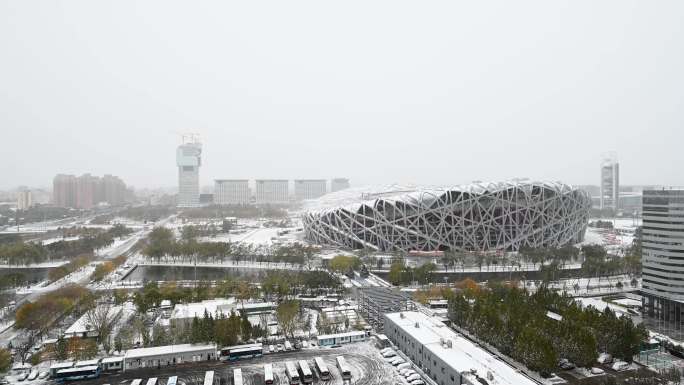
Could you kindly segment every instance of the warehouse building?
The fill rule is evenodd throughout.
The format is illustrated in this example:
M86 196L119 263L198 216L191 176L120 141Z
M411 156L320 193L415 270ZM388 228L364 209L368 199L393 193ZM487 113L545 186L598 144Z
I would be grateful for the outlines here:
M438 320L419 312L386 313L384 325L385 335L403 352L427 375L439 385L459 385L463 384L472 385L492 384L503 385L536 385L535 381L455 332Z

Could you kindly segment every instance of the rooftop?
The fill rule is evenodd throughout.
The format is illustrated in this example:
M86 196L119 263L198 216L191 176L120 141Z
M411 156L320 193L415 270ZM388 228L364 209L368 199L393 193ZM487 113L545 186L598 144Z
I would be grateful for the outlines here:
M537 383L491 354L477 346L472 342L458 334L437 320L419 312L387 313L387 318L400 327L408 334L412 335L416 340L421 341L428 350L458 372L469 372L473 369L477 371L477 375L481 378L487 378L489 372L494 380L486 379L490 385L533 385ZM442 345L441 340L452 342L451 349L446 345Z
M183 353L210 350L215 350L216 346L212 344L182 344L180 345L169 345L165 346L131 349L127 351L125 357L128 359L162 355Z
M204 316L205 311L213 316L218 312L226 314L229 314L231 310L235 307L235 298L229 298L227 299L222 299L206 300L198 303L180 304L176 304L170 317L174 319L185 318L192 318L196 316L200 318Z
M324 339L337 338L350 337L359 335L363 335L366 333L363 331L350 331L352 332L347 332L335 334L321 335L320 335L316 338L319 340Z

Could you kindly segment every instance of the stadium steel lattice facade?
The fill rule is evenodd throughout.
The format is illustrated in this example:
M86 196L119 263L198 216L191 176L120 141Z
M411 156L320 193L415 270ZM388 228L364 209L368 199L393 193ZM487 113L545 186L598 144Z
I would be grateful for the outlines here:
M383 196L345 206L308 211L303 216L306 239L313 243L356 249L365 247L382 251L403 250L420 250L424 251L443 250L479 251L517 250L522 246L539 247L555 247L582 241L585 232L591 203L590 198L586 192L558 182L513 181L497 183L480 183L443 189L422 190Z

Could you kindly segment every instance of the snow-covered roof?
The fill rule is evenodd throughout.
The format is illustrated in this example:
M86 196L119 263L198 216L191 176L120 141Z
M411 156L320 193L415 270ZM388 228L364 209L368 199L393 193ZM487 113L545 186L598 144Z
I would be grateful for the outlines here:
M120 357L111 357L103 358L102 361L103 364L109 363L113 363L120 362L124 360L124 357L122 356L118 356Z
M100 361L99 359L91 359L93 360L89 360L77 361L75 364L76 367L84 367L98 365Z
M94 331L94 327L89 324L88 317L87 313L85 313L67 329L65 330L64 335L68 336L76 334L80 334ZM107 319L113 320L122 311L123 307L121 306L114 306L110 308Z
M491 385L535 385L536 382L463 337L433 318L419 312L387 313L386 315L389 320L422 343L426 349L439 358L458 373L469 372L474 369L480 378L487 378L489 372L494 380L487 379L487 383ZM449 348L448 344L442 345L441 340L453 342Z
M59 362L52 365L50 367L51 371L53 369L58 369L69 368L74 366L74 362L73 361L69 361L67 362Z
M257 309L270 308L274 308L277 306L272 302L258 302L254 303L246 303L243 305L238 303L236 307L238 309L252 310Z
M204 316L205 311L213 316L215 315L217 311L220 313L229 314L231 310L235 307L235 298L229 298L227 299L220 299L206 300L198 303L180 304L176 304L171 315L171 319L192 318L196 316L200 318Z
M127 350L125 357L127 359L131 359L162 355L176 354L212 350L216 350L216 346L213 344L183 344L179 345L171 345L154 347L133 349Z
M526 185L544 186L561 191L569 191L573 188L565 183L550 181L532 181L525 178L499 182L474 182L470 184L451 186L421 186L409 184L395 184L387 185L354 187L327 194L317 199L303 201L302 212L310 212L325 211L331 209L345 208L351 211L355 211L364 203L373 206L373 201L380 199L391 201L421 200L426 201L426 195L437 197L448 191L459 191L474 194L480 194L487 191L496 191Z

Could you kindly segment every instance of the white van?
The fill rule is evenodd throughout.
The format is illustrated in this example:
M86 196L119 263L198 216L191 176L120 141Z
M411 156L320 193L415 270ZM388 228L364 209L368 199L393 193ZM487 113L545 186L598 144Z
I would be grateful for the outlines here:
M407 362L405 362L398 365L397 364L397 368L398 370L405 369L409 369L411 368L411 364Z
M623 371L628 369L632 366L630 364L624 361L615 361L611 367L613 370L618 371Z

